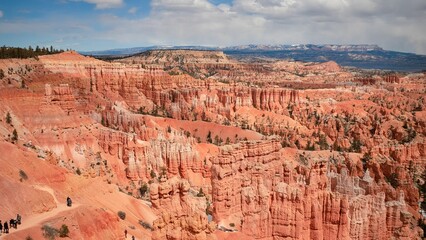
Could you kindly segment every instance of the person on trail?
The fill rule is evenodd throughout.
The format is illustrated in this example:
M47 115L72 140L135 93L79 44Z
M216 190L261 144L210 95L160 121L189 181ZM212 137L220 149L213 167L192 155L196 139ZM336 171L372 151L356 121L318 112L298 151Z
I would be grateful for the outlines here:
M125 237L127 240L127 230L126 228L124 232L125 233Z
M9 227L7 221L5 221L3 226L4 228L4 233L9 233Z
M72 201L70 197L67 197L67 206L70 207L72 206Z
M9 223L9 227L12 228L16 228L15 225L15 220L14 219L10 219Z
M136 237L132 236L132 240L135 240L135 238Z
M19 214L17 214L16 221L16 223L20 225L21 223L21 215Z
M3 230L3 225L1 221L0 219L0 237Z

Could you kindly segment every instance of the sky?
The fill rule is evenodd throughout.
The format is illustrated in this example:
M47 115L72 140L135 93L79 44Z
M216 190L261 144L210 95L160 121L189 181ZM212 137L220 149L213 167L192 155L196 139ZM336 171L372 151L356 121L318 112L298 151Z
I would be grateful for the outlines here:
M426 54L426 0L0 0L0 45L15 46L53 46L57 48L84 51L160 45L186 46L190 45L211 46L230 46L250 44L376 44L388 50Z

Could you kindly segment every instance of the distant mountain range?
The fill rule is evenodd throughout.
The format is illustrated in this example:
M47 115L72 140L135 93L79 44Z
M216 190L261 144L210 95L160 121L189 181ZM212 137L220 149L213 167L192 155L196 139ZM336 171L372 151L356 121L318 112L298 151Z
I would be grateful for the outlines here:
M295 45L244 45L228 47L179 46L156 46L115 49L102 51L80 52L85 55L91 55L97 57L120 57L129 56L150 50L167 49L209 50L219 50L232 57L239 59L262 59L266 58L281 59L289 59L298 61L313 62L318 62L335 61L340 65L360 68L365 69L375 69L410 72L426 71L426 55L420 55L409 53L385 50L377 45L370 45L366 44L358 45L345 45L327 44L323 45L307 44L299 44Z

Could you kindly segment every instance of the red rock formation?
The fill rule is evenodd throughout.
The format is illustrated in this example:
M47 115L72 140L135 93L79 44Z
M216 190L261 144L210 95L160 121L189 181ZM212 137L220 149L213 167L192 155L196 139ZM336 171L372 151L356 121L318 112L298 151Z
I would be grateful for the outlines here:
M386 75L383 79L384 82L391 83L402 83L402 82L398 76L396 75Z
M75 111L75 104L76 100L73 95L72 91L68 84L62 84L56 87L52 87L48 84L46 84L45 89L45 94L47 103L49 103L60 106L63 110L69 113Z
M195 143L194 139L175 133L166 133L165 129L162 131L154 131L143 124L147 119L140 115L132 114L126 115L111 111L106 113L105 122L110 126L116 126L120 129L126 132L133 132L133 134L111 131L102 131L99 140L101 148L107 153L122 160L126 167L126 176L133 180L152 178L150 176L151 169L159 174L164 166L170 175L178 175L184 178L188 178L187 171L190 170L196 173L201 173L204 169L203 163L199 157L197 151L191 146Z
M205 201L204 204L189 194L189 183L185 180L179 180L175 178L167 180L166 180L164 175L160 183L151 185L150 194L153 207L160 211L159 218L154 221L153 226L153 234L152 239L208 239L216 239L214 235L212 234L215 228L214 222L208 222L207 216L203 210L203 204L206 209Z
M403 196L393 201L385 200L385 192L381 191L376 193L369 190L375 184L373 180L369 178L362 179L363 185L357 177L348 176L345 169L340 174L334 173L327 173L327 163L323 161L309 162L308 168L280 155L280 146L278 142L245 143L222 150L221 154L212 160L212 190L215 220L219 222L234 219L237 223L238 228L244 233L259 239L268 237L298 239L383 239L398 235L396 229L403 227L410 228L410 224L403 225L399 220L400 215L412 219L412 215L407 212Z
M134 226L138 238L169 239L212 239L216 234L221 237L250 236L256 239L414 239L420 235L415 223L421 216L417 213L420 196L413 182L422 181L420 174L424 169L426 150L424 142L426 115L424 109L423 74L400 76L384 76L379 73L372 79L382 81L380 89L376 85L356 86L352 84L355 75L332 62L319 64L283 61L268 63L243 63L228 59L223 53L180 51L158 51L141 59L131 58L109 63L69 52L41 57L37 60L0 60L0 68L7 71L5 81L0 81L0 132L1 162L5 163L17 158L16 164L0 168L0 178L6 190L6 214L21 211L28 215L51 211L56 208L52 197L27 185L48 184L61 199L73 193L83 206L82 210L70 212L73 224L83 223L89 227L76 230L74 238L90 238L119 239L120 226ZM26 199L34 194L34 209L28 206L17 208L11 202L12 186ZM81 218L86 209L100 224L95 226ZM31 174L28 182L18 180L18 167ZM212 211L220 230L215 230L215 224L208 221L205 211ZM114 213L123 210L129 211L128 219L118 220ZM153 232L145 225L139 227L139 219L154 226ZM143 201L129 195L152 201L152 209ZM237 229L240 235L228 233L226 229ZM245 138L264 140L240 142ZM12 141L15 128L19 137ZM220 150L208 142L221 145ZM196 197L200 187L204 193ZM72 189L83 189L84 194ZM94 227L101 230L90 231Z

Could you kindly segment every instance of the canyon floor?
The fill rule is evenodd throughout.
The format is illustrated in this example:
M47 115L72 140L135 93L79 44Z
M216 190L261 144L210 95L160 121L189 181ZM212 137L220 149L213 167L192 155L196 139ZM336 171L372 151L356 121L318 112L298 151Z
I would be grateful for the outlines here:
M60 239L61 227L67 225L69 239L125 239L124 231L138 239L259 239L268 240L313 239L422 239L425 222L426 135L426 73L402 73L344 68L334 62L312 63L266 59L254 61L236 60L219 51L173 50L153 50L129 57L105 61L81 55L73 51L24 59L0 59L0 68L4 73L0 81L0 221L7 221L20 213L23 223L8 234L1 234L0 239ZM72 208L66 206L67 196L73 200Z

